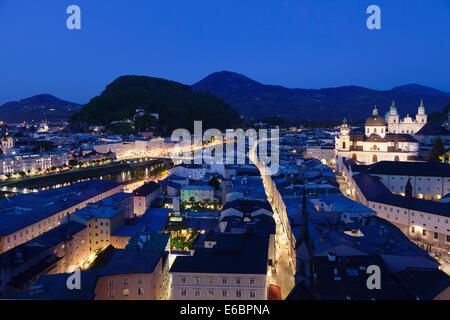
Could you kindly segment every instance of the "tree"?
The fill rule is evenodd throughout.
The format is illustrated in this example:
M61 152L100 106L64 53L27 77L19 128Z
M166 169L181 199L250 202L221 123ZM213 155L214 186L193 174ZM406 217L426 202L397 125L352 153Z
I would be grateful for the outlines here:
M77 166L78 165L78 161L71 159L73 160L69 160L69 166L72 167Z
M220 184L219 180L215 177L214 177L209 180L208 185L215 188L215 190L219 190L220 188Z
M52 142L48 141L37 141L32 150L32 152L42 152L53 151L55 146Z
M441 162L440 157L441 156L445 153L446 149L445 151L444 145L441 139L438 136L438 138L434 140L431 152L430 161L435 162Z

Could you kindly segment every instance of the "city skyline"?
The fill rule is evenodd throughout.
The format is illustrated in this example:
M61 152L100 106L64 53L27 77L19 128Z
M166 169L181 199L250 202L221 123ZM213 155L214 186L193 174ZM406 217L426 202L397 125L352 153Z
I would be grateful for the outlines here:
M301 301L450 300L450 81L447 73L450 69L450 1L396 0L385 1L353 0L214 1L98 0L62 0L34 1L0 0L0 271L0 301L46 300L167 301L151 305L151 311L159 309L170 319L182 316L215 318L237 315L279 318L280 309L299 308Z
M353 85L382 90L388 90L395 86L416 83L449 92L450 86L443 70L450 70L449 62L445 55L450 49L450 42L429 34L449 34L450 4L444 0L427 3L417 0L409 1L407 5L399 1L378 4L381 9L381 30L369 30L366 26L368 1L349 1L337 4L331 1L316 3L301 1L270 2L222 3L198 2L194 4L172 3L163 4L151 1L136 1L132 3L98 1L94 3L81 0L76 3L81 9L81 30L68 30L65 25L67 17L66 8L73 3L52 1L37 4L29 1L20 4L5 0L0 2L0 39L5 49L0 54L0 61L5 62L2 70L0 104L42 93L49 93L61 98L83 104L100 93L109 82L121 75L134 74L165 78L187 84L193 84L212 72L228 70L243 74L262 83L282 85L291 88L322 88Z

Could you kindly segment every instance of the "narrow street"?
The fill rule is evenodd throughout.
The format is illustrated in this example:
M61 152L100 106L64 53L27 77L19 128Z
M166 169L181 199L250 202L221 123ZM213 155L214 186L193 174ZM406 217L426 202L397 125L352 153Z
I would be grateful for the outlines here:
M292 243L289 243L289 239L288 232L291 232L286 227L289 221L282 221L287 219L286 213L282 211L274 197L279 193L272 181L271 176L266 175L261 175L268 201L272 207L273 215L276 225L276 236L275 245L276 249L275 258L275 265L269 270L268 277L268 283L278 285L281 289L281 299L285 299L294 286L295 284L295 256L292 257L291 250ZM263 167L265 165L259 162L256 153L257 142L249 151L249 158L259 170L261 174L264 172Z

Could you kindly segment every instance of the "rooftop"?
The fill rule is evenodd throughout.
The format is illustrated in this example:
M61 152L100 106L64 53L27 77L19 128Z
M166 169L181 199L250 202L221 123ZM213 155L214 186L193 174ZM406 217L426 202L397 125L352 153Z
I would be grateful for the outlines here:
M268 256L268 237L243 234L234 235L222 234L217 234L217 244L212 248L201 248L196 250L193 256L178 256L175 260L170 270L171 273L196 273L219 274L259 274L263 275L267 274Z

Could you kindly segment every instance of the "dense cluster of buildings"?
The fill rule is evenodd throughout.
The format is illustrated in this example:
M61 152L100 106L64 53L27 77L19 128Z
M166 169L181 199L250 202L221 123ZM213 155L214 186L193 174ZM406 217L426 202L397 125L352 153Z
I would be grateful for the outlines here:
M252 147L245 151L246 164L175 164L161 181L147 181L127 194L121 184L105 180L89 180L58 188L0 199L0 298L47 299L148 300L213 300L320 299L346 300L361 299L450 299L450 225L450 167L448 163L424 162L423 152L438 136L445 144L448 130L428 120L422 102L415 117L400 118L394 103L385 117L380 117L376 108L358 134L345 120L339 129L289 130L280 137L278 173L265 176L264 165L257 160ZM9 133L2 138L2 147L6 154L0 159L4 175L17 172L66 166L70 160L79 162L153 156L169 157L180 152L170 140L149 135L137 138L88 135L62 138L50 137L59 151L31 154L26 142L11 138ZM48 129L35 132L35 139L50 139ZM380 272L373 289L367 283L372 272ZM69 289L68 278L79 284L79 289Z

